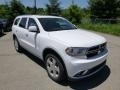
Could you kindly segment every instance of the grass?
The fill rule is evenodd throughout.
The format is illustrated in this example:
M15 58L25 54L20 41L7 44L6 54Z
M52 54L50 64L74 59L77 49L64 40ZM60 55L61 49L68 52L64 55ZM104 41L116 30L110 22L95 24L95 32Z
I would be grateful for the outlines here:
M89 30L93 30L94 31L106 33L118 36L120 36L120 24L79 24L78 27L81 28Z

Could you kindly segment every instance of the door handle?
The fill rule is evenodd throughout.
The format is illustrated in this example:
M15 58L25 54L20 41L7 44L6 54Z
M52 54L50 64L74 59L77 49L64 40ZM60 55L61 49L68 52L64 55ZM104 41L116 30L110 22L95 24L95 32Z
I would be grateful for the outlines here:
M24 35L27 37L28 37L28 34Z

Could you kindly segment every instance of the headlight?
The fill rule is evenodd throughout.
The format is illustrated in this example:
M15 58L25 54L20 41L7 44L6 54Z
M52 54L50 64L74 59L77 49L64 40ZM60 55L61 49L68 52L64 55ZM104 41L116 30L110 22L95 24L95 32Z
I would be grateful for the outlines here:
M87 48L86 50L86 48L74 47L70 47L65 50L68 55L73 56L84 56L86 53Z

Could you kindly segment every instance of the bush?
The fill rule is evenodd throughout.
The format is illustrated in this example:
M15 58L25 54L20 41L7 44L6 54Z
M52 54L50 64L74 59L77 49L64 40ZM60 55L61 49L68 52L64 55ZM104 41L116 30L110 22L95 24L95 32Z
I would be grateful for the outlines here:
M93 30L94 31L106 33L114 35L120 36L120 24L94 24L88 23L90 24L79 24L78 26L79 28L83 28L89 30Z
M67 9L63 10L62 16L70 20L72 23L77 24L81 23L82 13L82 12L80 8L81 7L79 7L76 5L72 5Z

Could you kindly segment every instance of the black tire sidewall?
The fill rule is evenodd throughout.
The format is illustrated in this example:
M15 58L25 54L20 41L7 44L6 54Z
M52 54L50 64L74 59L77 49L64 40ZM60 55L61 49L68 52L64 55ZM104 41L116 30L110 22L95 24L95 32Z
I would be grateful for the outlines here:
M51 54L47 54L45 58L45 64L48 75L51 79L57 82L63 82L61 81L65 80L65 70L61 62L60 63L60 59L55 55ZM47 60L48 57L51 57L55 59L58 64L60 69L60 73L58 77L59 78L53 78L49 73L47 69L47 62L46 64Z
M14 46L16 51L19 52L21 51L20 45L17 38L15 36L14 41ZM18 49L16 49L15 42L16 39L18 45Z

